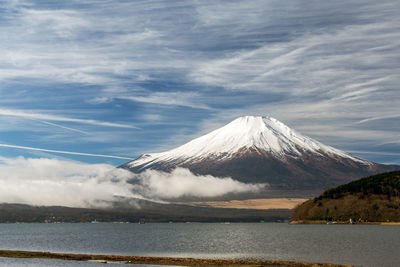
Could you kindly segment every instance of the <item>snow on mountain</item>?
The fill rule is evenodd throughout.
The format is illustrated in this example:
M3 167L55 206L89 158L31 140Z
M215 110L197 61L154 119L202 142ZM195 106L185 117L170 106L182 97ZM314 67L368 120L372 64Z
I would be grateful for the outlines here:
M182 163L189 161L198 161L207 158L217 158L221 155L223 159L228 159L241 151L252 148L260 153L266 152L281 160L285 160L285 156L298 157L305 153L314 153L323 156L322 153L339 157L346 158L368 165L372 163L370 162L350 155L344 152L316 141L295 131L276 119L271 117L248 116L238 118L226 125L205 135L195 139L179 147L166 152L161 153L145 154L138 159L127 164L127 166L132 167L149 164L158 161L177 161Z
M323 144L292 129L276 119L269 117L247 116L238 118L224 126L174 149L160 153L145 154L135 160L122 165L121 167L138 173L148 169L153 169L171 173L177 167L186 168L197 175L211 175L219 177L230 177L244 183L269 183L271 189L284 191L293 190L322 190L348 182L358 178L376 173L400 169L400 166L378 164L351 155L345 152Z

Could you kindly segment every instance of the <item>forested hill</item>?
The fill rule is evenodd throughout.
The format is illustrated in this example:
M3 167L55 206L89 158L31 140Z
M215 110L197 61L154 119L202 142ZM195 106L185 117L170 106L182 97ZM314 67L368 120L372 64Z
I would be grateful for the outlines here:
M380 195L386 195L389 197L400 197L400 171L394 171L392 172L384 173L363 178L335 188L326 190L319 199L325 198L330 199L335 199L340 198L347 194L362 194L362 196L365 196L373 194Z
M347 221L351 220L357 222L374 221L378 222L395 221L400 221L400 171L394 171L392 172L384 173L363 178L335 188L327 190L320 196L311 200L307 201L296 208L293 215L294 219L305 220Z

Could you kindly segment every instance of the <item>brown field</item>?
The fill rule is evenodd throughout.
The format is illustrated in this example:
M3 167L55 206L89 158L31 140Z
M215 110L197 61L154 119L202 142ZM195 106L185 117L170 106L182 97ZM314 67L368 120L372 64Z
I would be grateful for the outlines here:
M336 267L345 266L352 267L349 265L340 265L320 263L307 263L303 262L281 261L244 260L201 259L189 258L156 257L134 256L106 255L86 254L71 254L46 252L26 251L0 250L0 257L19 258L34 258L53 259L64 260L87 261L96 261L100 263L114 262L118 262L130 264L143 264L166 265L195 266L228 266L232 267L237 266L258 266L275 267L279 266L298 267Z
M181 203L190 205L207 207L222 208L247 209L265 210L272 209L294 209L297 205L303 203L309 199L303 198L271 198L267 199L252 199L242 200L220 201L212 201L190 202Z

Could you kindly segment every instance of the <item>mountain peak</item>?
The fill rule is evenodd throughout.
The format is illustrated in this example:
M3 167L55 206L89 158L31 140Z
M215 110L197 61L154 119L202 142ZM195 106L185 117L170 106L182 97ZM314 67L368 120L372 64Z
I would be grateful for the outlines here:
M141 172L147 169L153 169L169 172L178 167L187 168L195 174L210 175L221 177L230 177L242 182L267 183L274 189L297 189L324 189L328 187L335 186L359 177L383 171L393 170L400 167L382 165L358 158L339 150L321 143L296 131L274 118L266 116L244 116L235 119L224 126L174 149L165 152L146 154L135 160L120 166L135 172Z
M281 123L276 119L272 117L266 116L242 116L237 118L230 123L228 125L232 123L239 124L244 125L242 126L249 127L262 126L263 124L276 123Z
M273 118L265 116L242 116L232 121L223 127L221 128L228 127L232 128L236 127L238 129L236 130L245 131L261 131L265 130L265 125L273 124L280 121Z
M352 156L344 152L325 145L301 134L292 129L278 120L268 116L242 116L232 121L226 125L207 134L191 141L181 146L166 152L149 154L127 164L132 167L153 162L154 160L173 161L178 160L183 162L190 161L198 161L207 158L227 158L232 157L238 153L244 153L251 150L261 154L268 153L278 159L285 160L285 157L299 157L304 154L314 154L322 156L328 154L338 157L345 157L368 165L369 162Z
M299 135L295 131L291 129L287 126L278 120L272 117L266 116L243 116L234 120L220 129L224 129L225 128L233 131L233 135L238 131L245 132L249 132L250 134L257 135L253 137L260 138L264 138L264 139L269 136L260 136L267 131L271 136L268 137L273 138L280 134L285 135L295 134Z

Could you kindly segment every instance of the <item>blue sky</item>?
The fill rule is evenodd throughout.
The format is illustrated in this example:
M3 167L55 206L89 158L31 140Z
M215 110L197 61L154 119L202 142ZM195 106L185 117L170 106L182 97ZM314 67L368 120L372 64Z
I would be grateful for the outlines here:
M248 115L270 115L297 130L324 143L376 162L400 164L400 1L136 1L21 1L0 1L0 144L80 153L97 154L134 158L143 153L169 149L223 125L239 116ZM90 163L107 163L115 165L125 163L127 159L64 154L10 147L0 147L0 157L58 157Z

